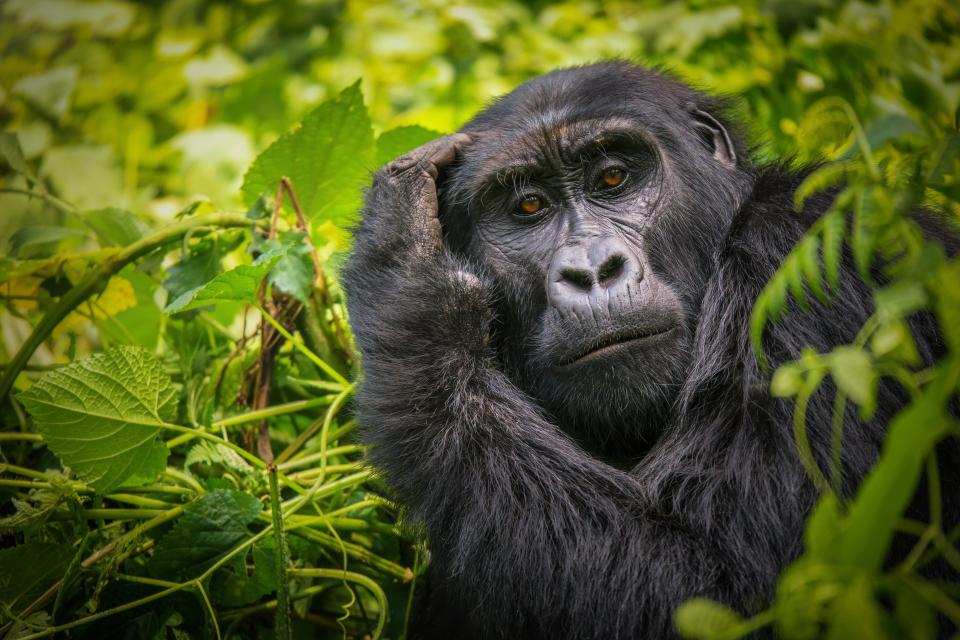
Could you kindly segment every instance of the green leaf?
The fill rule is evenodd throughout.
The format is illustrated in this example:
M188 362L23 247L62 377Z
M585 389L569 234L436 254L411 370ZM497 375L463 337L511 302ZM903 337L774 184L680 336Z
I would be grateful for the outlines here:
M86 212L84 216L88 225L95 230L101 246L127 246L141 239L148 230L147 226L133 214L125 210L114 208L104 208Z
M285 243L290 247L270 271L269 279L274 288L284 293L292 295L302 302L307 303L312 291L316 272L310 252L310 247L304 240L305 233L286 232L280 239L272 241L278 249L281 243Z
M77 83L78 71L76 67L70 66L55 69L23 78L13 86L14 91L26 99L29 103L49 117L55 120L61 119L65 114L69 106L69 102Z
M383 133L376 139L376 153L374 167L379 168L394 159L444 134L417 125L396 127Z
M825 275L829 286L834 289L839 286L843 242L846 230L845 218L842 208L836 206L849 198L843 196L851 192L846 192L838 197L833 209L826 215L823 221L823 255Z
M220 302L233 301L252 302L261 282L289 249L289 245L284 245L260 255L251 265L242 265L218 275L207 283L184 293L168 304L164 311L168 315Z
M842 515L836 497L832 494L826 494L817 505L807 522L805 532L805 542L807 553L820 560L828 562L834 560L837 555L838 545L842 535L843 527Z
M46 257L56 252L58 247L62 241L70 239L76 240L87 236L84 232L79 230L61 226L33 226L21 228L10 237L10 254L15 257L25 259L39 257Z
M823 285L821 273L819 251L820 245L818 235L808 235L802 242L798 249L802 263L804 277L815 297L822 302L827 302L829 297Z
M170 300L174 300L186 293L201 287L215 278L221 271L221 260L224 250L220 242L213 239L204 239L187 250L179 261L167 269L168 276L163 283L164 288L168 291Z
M73 549L68 545L38 542L27 543L0 550L0 603L11 609L19 609L27 605L63 576L74 553Z
M928 303L928 295L920 282L906 281L874 292L874 303L878 313L891 318L898 318L925 308Z
M860 348L849 346L842 346L834 349L831 354L829 360L831 373L838 387L854 402L861 407L861 416L868 419L876 409L877 376L869 355Z
M253 570L248 572L246 559L237 557L237 562L228 563L212 584L212 597L218 603L228 607L237 607L251 603L276 590L277 586L277 575L275 570L276 548L272 538L266 538L255 544L252 550Z
M831 603L828 620L829 630L826 636L827 640L871 640L887 637L882 612L872 592L869 582L864 577L854 581Z
M744 621L736 612L721 604L704 598L694 598L681 604L674 614L674 625L680 635L686 638L703 639L714 638L728 633L735 627Z
M814 194L821 193L831 188L844 183L854 169L854 163L847 161L837 161L825 165L817 169L808 175L796 190L794 194L794 206L797 211L802 211L806 200Z
M883 563L893 536L896 523L913 496L926 456L934 445L950 430L952 422L944 412L944 406L953 389L948 384L950 377L941 368L926 389L892 420L880 459L864 481L849 512L847 529L842 542L842 557L848 564L870 570L879 570Z
M334 98L322 104L304 118L300 126L282 136L257 157L245 175L242 190L244 202L249 206L264 192L275 192L283 176L289 177L306 216L314 221L329 220L339 224L345 223L360 206L360 187L367 179L373 162L374 144L371 122L363 102L359 80ZM290 208L287 198L284 207Z
M910 329L905 321L897 319L882 324L871 337L870 344L871 350L876 357L888 356L907 365L918 366L922 362Z
M256 519L261 510L261 505L255 496L232 490L215 490L204 495L186 507L184 513L170 531L158 543L154 554L148 564L148 570L154 577L176 580L188 579L197 576L250 535L247 526Z
M208 441L201 441L190 449L184 461L184 467L188 469L196 463L220 464L243 475L247 475L253 472L254 468L236 452L225 445Z
M2 132L0 135L0 156L2 156L13 171L22 175L32 182L36 182L36 178L26 163L18 137L16 133L8 132Z
M771 394L776 397L793 397L802 389L804 381L803 370L802 366L798 363L794 362L790 362L779 367L774 374L771 382L770 389Z
M157 438L162 426L175 419L177 399L176 392L161 362L147 350L131 347L119 347L83 358L60 369L46 373L30 388L18 397L32 415L37 429L43 436L48 447L83 480L99 492L104 493L124 484L141 484L155 478L164 469L168 450Z

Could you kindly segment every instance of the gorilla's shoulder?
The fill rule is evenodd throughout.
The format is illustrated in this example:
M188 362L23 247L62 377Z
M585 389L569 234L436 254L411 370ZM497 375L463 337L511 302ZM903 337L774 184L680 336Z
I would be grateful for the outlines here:
M725 241L721 247L720 258L744 262L755 267L760 264L770 269L771 273L802 237L806 230L827 211L836 194L836 189L816 194L807 199L802 210L798 212L794 206L794 192L815 167L794 170L781 163L755 168L754 185L749 196L732 219Z

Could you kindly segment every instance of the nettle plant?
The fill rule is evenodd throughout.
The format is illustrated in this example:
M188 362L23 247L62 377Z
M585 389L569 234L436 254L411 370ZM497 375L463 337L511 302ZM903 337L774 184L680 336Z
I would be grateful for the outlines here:
M109 634L261 637L272 624L278 638L291 637L297 625L330 629L331 636L403 636L416 577L425 565L425 556L398 524L397 513L353 437L356 424L349 411L355 362L341 294L330 273L338 255L324 234L343 228L359 206L361 186L373 168L439 134L419 127L401 127L375 137L357 82L317 108L255 159L242 184L246 214L216 212L207 202L194 204L153 232L133 214L115 208L84 212L50 194L23 157L14 134L1 134L0 152L25 186L3 189L47 202L84 228L26 227L12 237L13 257L0 259L0 290L9 311L31 322L31 330L0 374L0 397L10 404L14 428L1 433L0 489L12 506L0 519L6 548L0 551L0 635L36 639L66 632L82 638ZM53 367L30 364L38 348L70 339L65 351L72 358L81 342L63 329L91 325L102 350ZM100 247L92 251L43 256L43 249L67 234L85 235Z

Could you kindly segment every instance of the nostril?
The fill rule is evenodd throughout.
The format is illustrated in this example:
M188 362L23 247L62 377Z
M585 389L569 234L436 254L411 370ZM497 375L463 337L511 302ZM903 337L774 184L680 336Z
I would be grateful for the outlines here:
M560 271L561 279L570 283L581 289L589 291L592 287L593 281L590 275L587 271L570 268L565 268Z
M602 285L607 283L612 280L616 279L623 271L626 262L626 258L619 254L614 254L607 259L600 267L597 272L598 282Z

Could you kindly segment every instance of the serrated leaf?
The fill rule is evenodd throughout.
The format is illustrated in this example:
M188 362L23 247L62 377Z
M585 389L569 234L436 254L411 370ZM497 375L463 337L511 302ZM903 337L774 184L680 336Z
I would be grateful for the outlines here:
M301 232L287 232L281 236L281 240L270 240L263 243L265 247L279 248L283 243L290 247L269 272L269 280L275 289L293 296L302 302L307 303L313 288L316 271L310 252L310 247L304 240L305 233Z
M444 134L417 125L396 127L383 133L376 139L376 153L374 165L377 168L381 167L392 160Z
M836 384L854 403L861 407L861 416L868 419L873 413L876 407L877 376L870 358L867 353L857 347L847 346L834 348L829 359L831 373Z
M289 245L284 245L261 254L251 265L242 265L218 275L205 284L184 293L178 297L163 310L168 315L220 302L233 301L252 302L261 282L289 249Z
M706 640L724 635L743 621L737 613L722 604L703 598L694 598L681 604L674 614L674 625L680 635L686 638L701 639Z
M188 469L194 464L201 463L219 464L245 475L253 472L254 468L236 452L228 447L221 444L208 441L202 441L191 448L184 461L184 467Z
M89 356L40 377L34 385L19 396L49 448L81 479L99 492L104 493L124 484L141 484L155 478L164 468L168 449L157 439L162 427L175 418L177 399L175 389L161 362L146 350L133 347L119 347Z
M238 562L229 564L224 567L223 577L219 575L212 585L212 597L217 603L230 607L237 607L251 603L276 590L277 586L275 566L276 558L275 544L272 538L265 538L254 545L251 554L253 562L253 570L248 572L245 558L238 558Z
M290 178L305 215L315 222L328 219L343 224L360 206L360 186L368 177L373 164L374 144L371 122L363 102L359 80L331 100L322 104L304 118L300 126L282 136L257 157L245 175L242 190L244 202L249 207L264 192L274 193L283 176Z
M255 496L232 490L221 489L209 492L190 504L174 526L157 544L156 551L147 565L151 575L160 578L179 580L195 577L250 535L247 526L256 519L261 510L261 505Z
M74 553L70 546L66 545L41 542L28 542L28 543L0 550L0 603L10 609L18 609L30 603L51 585L63 576Z
M163 287L168 291L170 300L175 300L185 293L198 288L209 282L221 272L221 260L223 252L220 242L205 239L188 250L179 261L167 269L168 276L163 283Z

